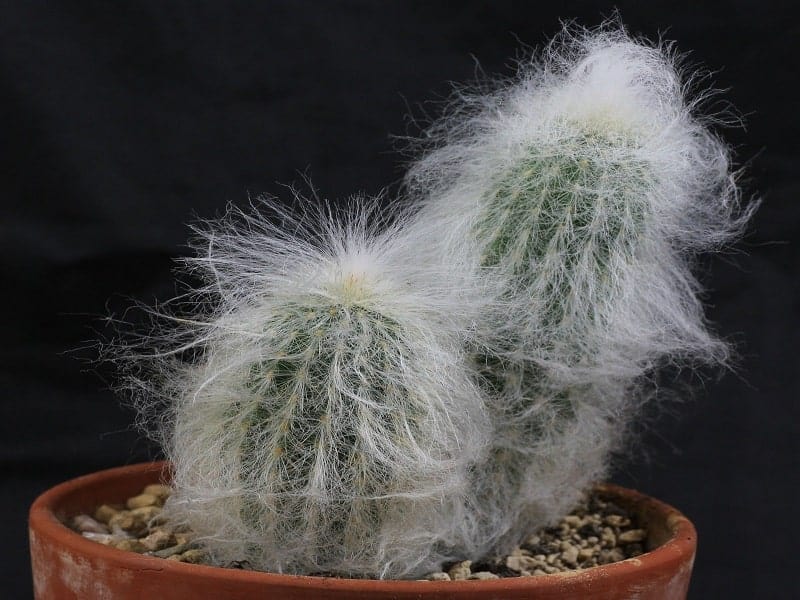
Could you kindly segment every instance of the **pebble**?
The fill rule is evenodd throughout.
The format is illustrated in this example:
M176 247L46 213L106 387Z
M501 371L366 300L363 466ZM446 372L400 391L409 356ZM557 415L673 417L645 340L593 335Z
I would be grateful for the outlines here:
M121 540L112 541L110 545L118 549L133 552L139 553L143 553L147 551L146 547L139 540L135 539L123 539Z
M203 550L194 548L186 551L181 554L181 561L193 564L197 564L203 562L205 557L205 553Z
M580 527L583 523L581 518L576 515L569 515L563 518L563 522L571 527L576 529Z
M173 556L179 555L192 548L192 544L188 543L183 543L181 544L177 544L152 553L154 556L162 558L169 558Z
M529 571L533 568L540 565L541 561L534 558L534 557L516 554L508 556L505 564L509 569L520 572L525 571Z
M161 550L175 544L176 542L174 535L166 530L156 529L145 537L141 539L141 542L146 549L151 552Z
M621 561L626 558L624 554L620 548L613 548L611 549L605 549L600 551L598 558L598 564L608 564Z
M142 494L151 495L157 497L162 506L171 493L171 489L167 486L163 484L151 484L142 489Z
M584 562L590 559L594 556L596 550L593 548L582 548L578 553L578 559L580 562Z
M113 533L120 535L126 533L138 537L147 536L151 523L160 512L160 508L155 506L147 506L129 510L123 510L118 512L109 519L108 525Z
M604 546L611 547L615 547L617 544L617 538L612 528L608 527L604 527L602 531L601 536L601 540Z
M468 578L471 573L471 568L472 561L468 560L457 563L449 569L448 573L452 580L464 580Z
M433 581L450 581L451 579L450 574L443 572L434 572L429 574L426 578L426 580Z
M580 551L578 547L574 546L571 546L562 552L562 562L569 565L573 567L577 566L578 558Z
M643 541L646 537L646 532L642 529L633 529L621 533L617 538L620 544L626 544Z
M108 534L109 530L106 525L85 514L79 514L73 518L72 523L73 528L82 533L90 532L100 534Z
M488 571L481 571L474 573L472 573L466 578L472 580L482 580L497 579L500 577L496 574L492 573Z
M127 508L131 510L146 507L160 506L162 504L158 496L146 493L142 493L142 494L129 498L126 503Z
M617 527L626 527L630 525L630 520L624 516L616 514L612 514L605 517L604 521L608 524Z
M96 509L94 514L94 518L98 521L103 523L108 524L111 518L119 512L119 509L113 507L107 504L103 504Z
M105 533L82 532L82 536L93 541L100 543L104 545L111 545L113 541L117 541L119 538L113 534Z

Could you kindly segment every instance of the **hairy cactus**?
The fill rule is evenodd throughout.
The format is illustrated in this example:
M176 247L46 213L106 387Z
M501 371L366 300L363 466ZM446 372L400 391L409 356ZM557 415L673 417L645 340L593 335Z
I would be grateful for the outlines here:
M411 578L439 568L444 559L478 559L501 551L564 514L593 480L601 477L643 397L647 379L662 364L727 363L728 346L709 331L691 270L697 253L721 246L740 230L756 205L742 212L727 149L696 110L700 100L688 101L670 47L637 42L616 25L592 31L569 28L513 79L490 91L460 92L451 112L426 133L427 152L412 165L406 183L419 208L388 223L359 201L346 216L293 217L268 200L264 205L277 219L234 211L200 231L203 243L188 269L205 280L192 315L164 314L169 324L163 337L143 340L156 354L129 353L135 364L147 363L146 377L133 375L130 380L174 467L174 492L164 510L166 518L192 527L218 564L246 560L255 568L280 572Z
M690 266L696 252L717 246L739 230L749 213L736 215L738 196L726 149L688 102L669 48L636 42L618 27L607 26L595 31L568 29L546 49L541 60L522 65L518 76L492 92L460 92L451 113L428 130L425 140L435 146L409 170L408 186L422 200L422 219L452 233L444 241L456 255L461 239L477 239L486 275L505 280L501 303L483 315L483 347L473 355L491 397L495 427L493 449L487 464L475 471L476 509L481 515L484 541L496 550L517 542L529 531L563 514L586 486L605 473L610 455L634 412L641 379L662 363L687 361L726 362L727 346L707 330Z
M174 493L165 510L169 519L190 525L219 563L244 559L257 569L302 573L327 572L365 576L402 577L436 569L462 534L469 465L477 461L488 440L488 417L464 355L464 337L471 323L470 307L483 300L470 291L467 271L425 255L395 224L377 234L369 212L362 212L338 225L325 216L317 225L285 216L279 227L254 215L216 222L204 233L208 248L191 264L206 277L213 312L196 316L174 347L194 349L201 357L190 364L157 360L171 385L156 391L171 401L163 445L174 466Z

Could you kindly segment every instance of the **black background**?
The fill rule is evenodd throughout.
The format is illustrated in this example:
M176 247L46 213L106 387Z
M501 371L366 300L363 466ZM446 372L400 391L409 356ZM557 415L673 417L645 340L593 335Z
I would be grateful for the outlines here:
M307 172L322 195L335 200L396 185L404 167L389 135L410 132L406 115L432 109L421 104L448 94L448 80L467 81L475 75L474 55L488 73L510 74L509 61L525 43L537 47L558 30L560 16L594 26L613 9L607 3L461 2L267 2L3 3L0 15L0 193L2 212L0 219L0 391L0 459L2 466L2 597L31 597L25 526L26 508L40 491L68 477L150 457L154 452L129 426L132 416L106 387L104 368L86 370L81 347L102 324L97 318L128 305L128 296L149 303L173 295L172 259L186 253L187 221L218 214L229 200L243 205L249 194L286 194L279 184L300 181L299 172ZM706 383L694 400L670 408L645 435L646 461L639 452L612 477L675 504L695 521L700 539L691 598L795 598L799 545L797 534L799 312L798 100L793 90L799 70L799 26L781 5L764 2L643 2L617 5L631 31L653 37L663 31L697 62L718 70L714 79L747 120L747 128L725 133L750 173L745 191L765 198L740 251L712 259L705 270L710 315L721 333L739 342L741 374Z

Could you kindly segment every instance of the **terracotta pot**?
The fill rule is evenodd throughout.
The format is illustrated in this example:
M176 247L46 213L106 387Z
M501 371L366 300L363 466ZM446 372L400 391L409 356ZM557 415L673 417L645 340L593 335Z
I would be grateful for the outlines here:
M119 550L85 539L61 523L78 513L91 513L98 504L120 502L137 493L147 484L169 479L168 467L163 463L146 463L107 470L74 479L50 489L35 501L30 512L29 527L35 598L39 600L62 599L167 600L213 598L242 600L259 599L397 599L438 600L541 599L684 599L687 593L696 547L696 532L689 520L672 507L634 491L610 485L600 487L604 495L638 515L648 530L647 553L621 562L568 573L534 577L452 582L358 580L271 574L180 563Z

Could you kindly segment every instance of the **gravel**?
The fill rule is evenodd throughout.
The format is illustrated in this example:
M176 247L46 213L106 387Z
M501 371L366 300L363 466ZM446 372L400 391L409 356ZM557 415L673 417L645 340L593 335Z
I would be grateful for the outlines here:
M467 560L444 564L441 570L427 575L425 581L474 580L535 576L579 570L632 558L643 553L647 534L623 508L592 492L573 511L554 526L542 529L527 539L506 556L475 562ZM186 563L207 564L208 558L201 545L187 528L172 527L160 517L161 508L171 492L169 486L154 484L145 487L141 493L128 499L124 505L104 504L96 508L93 515L80 514L72 518L69 525L87 539L123 550ZM232 568L247 568L247 563L237 562L226 566Z

